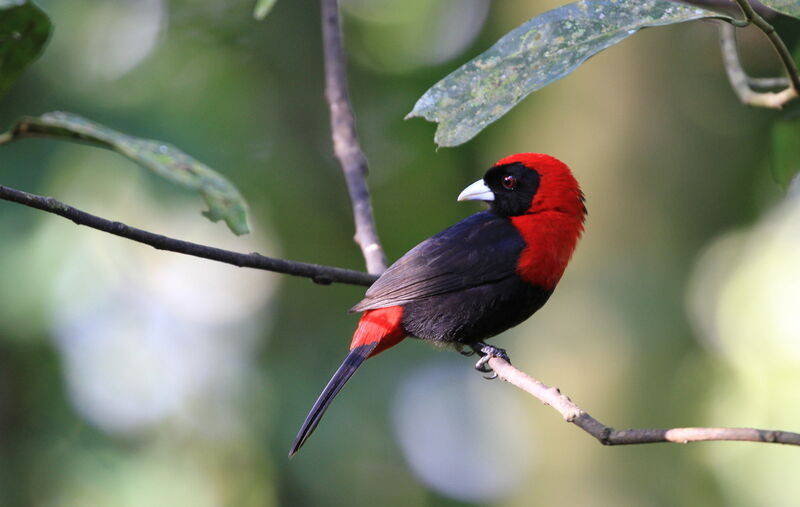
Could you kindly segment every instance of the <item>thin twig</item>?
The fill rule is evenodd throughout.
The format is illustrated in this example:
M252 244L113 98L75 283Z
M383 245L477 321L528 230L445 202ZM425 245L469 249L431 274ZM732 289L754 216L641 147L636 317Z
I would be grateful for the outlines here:
M733 87L742 102L751 105L773 108L781 108L800 94L800 74L791 54L783 41L772 26L754 8L748 0L734 0L745 17L746 22L750 22L761 30L767 37L772 44L784 67L790 83L783 91L776 93L762 93L754 92L750 87L750 82L739 61L733 28L725 26L721 27L720 39L726 70Z
M345 177L353 208L356 230L354 239L361 249L366 262L367 272L375 274L383 273L387 266L386 257L380 242L373 214L370 196L366 181L368 171L367 162L357 138L354 118L347 91L347 81L345 65L345 55L342 43L338 0L322 0L322 21L326 83L325 94L330 107L332 136L335 153L341 164Z
M751 80L747 75L739 59L735 36L735 27L726 23L720 23L720 45L725 68L729 81L737 96L743 104L761 107L780 109L787 102L798 95L795 91L790 82L786 83L787 88L778 93L753 91L750 84Z
M773 88L782 88L789 87L791 83L789 79L785 77L763 78L752 77L748 76L748 84L753 88L760 88L764 89Z
M256 253L241 253L167 237L93 215L63 203L53 198L36 195L0 185L0 199L11 201L64 217L76 223L131 240L149 245L155 248L212 260L237 266L264 270L308 278L318 284L342 283L365 286L371 285L377 277L368 273L340 268L267 257Z
M500 378L527 392L545 404L553 407L566 421L576 425L605 445L623 445L665 442L682 443L705 441L743 441L777 443L800 446L800 433L744 428L691 427L663 429L637 429L617 430L598 421L584 411L556 388L548 386L519 370L503 359L493 356L489 361L489 365Z
M742 10L746 17L766 35L775 49L785 68L787 74L796 92L800 92L800 74L791 53L772 25L767 22L753 7L748 0L735 0Z

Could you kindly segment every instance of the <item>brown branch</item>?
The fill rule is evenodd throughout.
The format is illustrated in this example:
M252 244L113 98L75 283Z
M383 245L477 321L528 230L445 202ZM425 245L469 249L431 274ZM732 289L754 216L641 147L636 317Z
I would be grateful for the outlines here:
M361 249L366 262L368 273L380 274L387 268L386 257L378 237L377 228L374 220L370 196L366 181L368 171L366 159L359 144L356 133L355 122L347 91L347 79L345 65L345 56L342 41L338 0L321 0L322 8L322 22L325 68L325 95L330 107L332 136L335 155L339 160L344 173L353 208L356 230L354 239Z
M784 104L798 96L790 82L786 84L787 88L778 93L766 92L756 92L751 87L752 80L746 73L739 59L735 36L735 27L726 23L720 23L720 45L725 68L729 81L737 96L743 104L761 107L780 109Z
M772 25L767 22L748 0L734 0L745 17L744 21L731 20L731 23L737 26L744 26L751 23L760 29L768 38L779 57L785 69L789 81L785 89L777 93L766 92L762 93L754 91L751 86L759 82L748 77L740 62L735 39L735 30L733 26L723 23L720 28L720 44L727 75L731 84L740 100L747 105L780 109L788 102L798 97L800 93L800 74L791 54L785 44ZM775 79L770 82L776 83Z
M605 445L623 445L665 442L682 443L705 441L743 441L777 443L800 446L800 433L744 428L727 428L693 427L662 429L634 429L618 430L599 422L564 395L556 387L550 387L524 373L499 357L492 357L489 361L489 365L500 378L527 392L545 404L553 407L566 421L576 425Z
M240 267L245 267L309 278L316 283L322 284L339 283L368 286L374 282L376 276L367 273L340 268L267 257L256 253L241 253L167 237L96 216L70 206L50 197L44 197L0 185L0 199L18 203L67 218L75 223L148 245L160 250L166 250L225 263Z
M773 26L766 21L753 7L749 0L735 0L745 15L746 19L750 21L764 33L771 42L781 61L796 93L800 93L800 74L792 55L781 38L777 33Z

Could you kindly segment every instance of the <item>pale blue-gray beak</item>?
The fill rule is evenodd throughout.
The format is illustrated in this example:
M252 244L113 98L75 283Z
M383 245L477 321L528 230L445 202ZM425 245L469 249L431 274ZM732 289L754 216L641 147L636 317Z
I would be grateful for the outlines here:
M482 178L467 187L459 194L457 200L460 201L476 200L481 201L494 201L494 194L486 184Z

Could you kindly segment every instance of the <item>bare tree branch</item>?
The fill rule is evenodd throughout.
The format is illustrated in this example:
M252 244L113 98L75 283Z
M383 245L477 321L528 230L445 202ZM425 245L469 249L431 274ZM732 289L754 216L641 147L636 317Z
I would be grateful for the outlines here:
M729 80L736 94L744 104L762 107L780 109L788 102L798 97L800 93L800 74L791 54L783 41L772 26L765 20L748 0L734 0L739 7L746 19L745 23L752 23L766 35L772 44L783 64L788 76L788 82L784 90L776 93L754 91L750 86L764 86L764 80L755 80L748 77L740 62L735 39L735 30L733 26L723 23L720 28L720 42L724 63ZM768 85L778 85L778 81L771 79ZM745 22L734 22L739 26Z
M746 73L740 62L735 37L735 27L726 23L720 23L720 45L724 64L729 81L737 96L743 104L761 107L780 109L787 101L794 99L797 95L789 80L783 85L788 87L779 93L765 92L756 92L751 87L752 80Z
M746 428L729 428L693 427L662 429L634 429L618 430L597 421L554 387L550 387L519 370L506 361L498 357L492 357L489 361L489 365L500 378L527 392L545 404L553 407L566 421L576 425L605 445L623 445L665 442L684 443L702 441L744 441L787 444L800 446L800 433Z
M366 181L368 171L367 162L357 138L354 118L347 91L347 79L345 65L345 56L342 41L338 0L321 0L322 8L322 21L326 83L325 92L331 113L331 126L334 151L341 164L345 177L353 208L356 229L355 240L360 247L366 262L368 273L381 274L387 267L386 257L380 242L373 214L370 196Z
M796 93L800 91L800 75L796 64L791 53L772 25L771 25L756 11L748 0L735 0L748 20L752 22L757 27L766 35L772 44L785 68L787 74Z
M18 203L67 218L75 223L148 245L160 250L166 250L225 263L240 267L245 267L310 278L318 284L342 283L365 286L371 285L377 277L367 273L340 268L267 257L256 253L241 253L167 237L96 216L70 206L50 197L39 196L0 185L0 199Z

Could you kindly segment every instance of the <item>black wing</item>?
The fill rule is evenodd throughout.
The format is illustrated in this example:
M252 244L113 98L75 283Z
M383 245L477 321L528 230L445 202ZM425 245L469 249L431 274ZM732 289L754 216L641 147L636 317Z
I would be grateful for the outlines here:
M499 281L515 274L516 265L525 242L509 220L486 210L469 217L417 245L386 270L367 291L364 299L350 310L360 311L405 304L430 297Z

